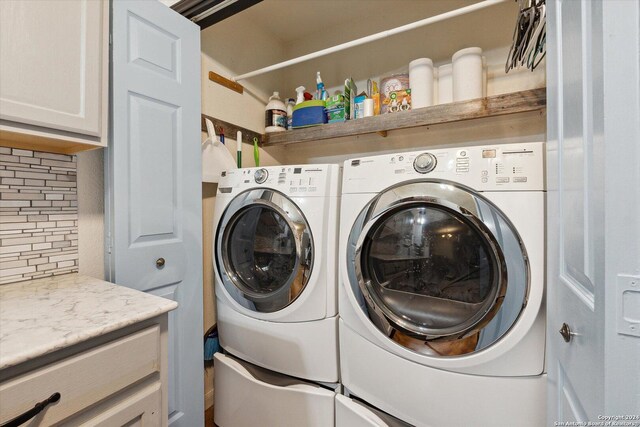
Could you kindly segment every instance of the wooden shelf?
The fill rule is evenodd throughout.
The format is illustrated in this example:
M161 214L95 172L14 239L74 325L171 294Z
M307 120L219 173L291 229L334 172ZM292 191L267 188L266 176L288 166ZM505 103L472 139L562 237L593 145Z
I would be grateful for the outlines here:
M546 88L539 88L466 101L444 104L403 112L370 117L339 123L335 123L278 133L263 135L262 146L270 146L283 145L376 133L386 136L386 132L396 130L476 119L543 110L546 108Z

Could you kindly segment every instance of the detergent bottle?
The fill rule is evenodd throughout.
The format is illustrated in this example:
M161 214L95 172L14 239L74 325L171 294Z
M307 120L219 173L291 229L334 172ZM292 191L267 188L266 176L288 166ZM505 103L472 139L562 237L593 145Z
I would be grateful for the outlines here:
M272 96L269 98L269 102L266 106L265 111L265 132L269 133L272 132L286 131L287 115L286 107L279 96L279 92L274 92Z

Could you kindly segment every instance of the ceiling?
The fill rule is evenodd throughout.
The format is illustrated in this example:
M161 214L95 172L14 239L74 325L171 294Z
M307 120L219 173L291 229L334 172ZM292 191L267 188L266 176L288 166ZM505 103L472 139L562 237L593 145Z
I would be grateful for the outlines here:
M349 40L355 23L365 23L369 31L362 36L393 28L455 9L477 3L477 0L315 0L265 0L242 12L253 24L272 34L286 45L321 31L338 31L347 37L345 41ZM510 1L506 4L491 6L492 13L499 13L494 22L499 22L506 14L510 19L514 20L517 6L515 1Z

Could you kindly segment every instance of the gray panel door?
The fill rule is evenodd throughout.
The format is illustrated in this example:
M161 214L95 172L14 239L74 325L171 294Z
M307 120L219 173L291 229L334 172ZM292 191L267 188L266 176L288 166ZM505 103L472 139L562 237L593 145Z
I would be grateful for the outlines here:
M548 425L560 422L608 421L606 417L640 414L640 259L639 126L640 106L639 51L640 7L637 1L564 0L549 2L547 83L548 105L548 216L548 316L547 367L549 380Z
M169 315L169 425L189 427L203 425L202 316L202 259L200 127L200 36L198 27L158 1L113 1L112 19L113 31L112 62L112 130L108 160L110 251L110 281L175 300L180 307Z

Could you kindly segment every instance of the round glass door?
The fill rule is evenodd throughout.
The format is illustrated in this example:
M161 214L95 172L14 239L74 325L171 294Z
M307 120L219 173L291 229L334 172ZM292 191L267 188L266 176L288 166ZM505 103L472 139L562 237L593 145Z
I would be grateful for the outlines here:
M488 320L486 314L496 304L500 304L502 300L497 298L504 291L500 275L498 255L475 225L471 224L461 215L433 204L412 203L392 210L378 220L368 233L362 248L362 273L367 292L393 323L410 331L427 336L438 337L464 333L483 319Z
M523 246L509 221L487 200L461 187L446 183L420 182L392 188L382 193L363 210L350 234L348 251L351 288L371 321L386 335L399 344L419 353L438 356L454 356L476 352L493 344L512 327L525 304L528 291L528 268Z
M301 294L310 276L313 257L313 250L310 232L302 215L292 202L279 193L261 190L256 194L239 196L238 202L230 204L221 221L217 239L217 263L220 275L227 290L232 297L243 306L257 312L272 312L277 311L289 305Z

